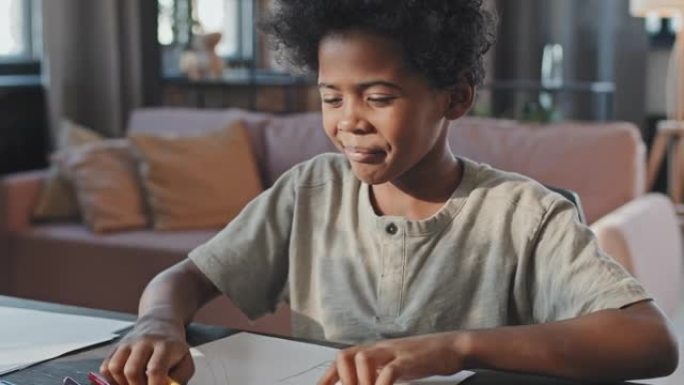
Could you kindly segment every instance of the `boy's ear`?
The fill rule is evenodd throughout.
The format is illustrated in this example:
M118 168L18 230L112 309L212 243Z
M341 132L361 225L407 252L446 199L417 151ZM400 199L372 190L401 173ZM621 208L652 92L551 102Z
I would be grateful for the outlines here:
M449 99L447 109L445 113L445 118L449 120L455 120L465 115L472 106L474 102L475 88L468 82L464 81L449 88L448 93Z

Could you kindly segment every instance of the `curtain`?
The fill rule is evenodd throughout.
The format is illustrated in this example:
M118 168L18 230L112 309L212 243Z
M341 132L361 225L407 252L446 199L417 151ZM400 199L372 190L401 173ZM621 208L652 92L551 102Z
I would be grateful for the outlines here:
M42 2L44 55L43 64L43 77L47 95L51 133L55 137L62 118L67 118L87 126L109 137L123 136L130 109L142 105L142 75L140 33L140 2L149 0L46 0Z

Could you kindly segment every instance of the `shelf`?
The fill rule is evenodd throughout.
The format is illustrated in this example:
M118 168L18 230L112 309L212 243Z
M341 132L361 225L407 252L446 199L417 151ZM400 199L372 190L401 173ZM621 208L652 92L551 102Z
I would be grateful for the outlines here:
M246 69L227 69L222 77L218 78L209 78L197 80L192 80L183 75L166 76L163 80L164 83L169 85L193 87L214 87L237 86L290 86L311 85L315 84L315 80L312 76L294 75L269 71L250 71Z
M615 84L612 82L579 82L575 81L569 82L565 82L561 85L556 87L544 87L540 81L530 80L505 80L503 81L496 81L483 85L483 89L504 90L525 91L548 92L580 92L611 94L615 92Z

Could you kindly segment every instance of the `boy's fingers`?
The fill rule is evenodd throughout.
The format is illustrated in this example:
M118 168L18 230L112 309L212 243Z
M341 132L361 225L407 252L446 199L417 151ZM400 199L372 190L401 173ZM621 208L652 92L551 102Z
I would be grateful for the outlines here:
M317 385L336 385L337 381L339 381L339 375L338 375L336 362L333 362L328 368L322 377L318 382Z
M376 365L374 361L369 352L365 351L360 351L355 355L354 360L355 365L356 369L356 374L358 378L359 385L373 385L375 381Z
M167 375L169 371L171 363L170 351L165 345L156 346L146 366L146 373L149 385L167 385Z
M354 362L354 357L359 349L357 348L351 348L342 351L338 353L336 359L336 363L338 375L344 385L358 385L356 369Z
M147 382L145 374L145 369L152 353L152 347L148 345L137 345L132 350L127 360L123 370L126 379L130 385L146 385Z
M110 378L114 380L118 385L128 385L128 383L123 372L126 362L131 352L130 346L119 346L109 360L107 367Z
M190 354L189 349L182 358L171 370L168 376L169 377L179 383L183 384L188 382L193 375L195 370L194 363ZM165 385L169 384L166 381L164 384Z
M396 361L394 361L385 366L384 366L378 375L375 385L392 385L398 380L401 375L400 370L400 365L398 365Z
M112 379L108 368L109 362L109 357L111 357L111 353L107 358L104 359L100 366L99 371L108 381L114 380Z
M379 368L383 367L387 363L394 359L394 354L391 350L375 347L371 347L358 351L355 356L355 362L356 370L359 381L359 385L371 385L375 384Z

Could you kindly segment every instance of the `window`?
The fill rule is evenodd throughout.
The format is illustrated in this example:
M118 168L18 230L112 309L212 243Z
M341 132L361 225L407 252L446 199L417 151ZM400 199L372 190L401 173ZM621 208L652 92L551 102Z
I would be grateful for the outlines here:
M34 28L32 15L35 8L34 0L0 0L0 62L33 62L36 58L36 51L34 48Z
M158 0L159 7L158 28L158 40L161 45L166 47L181 46L185 48L190 44L192 35L204 33L221 32L223 37L217 48L218 54L227 59L243 62L251 60L253 55L253 0Z

